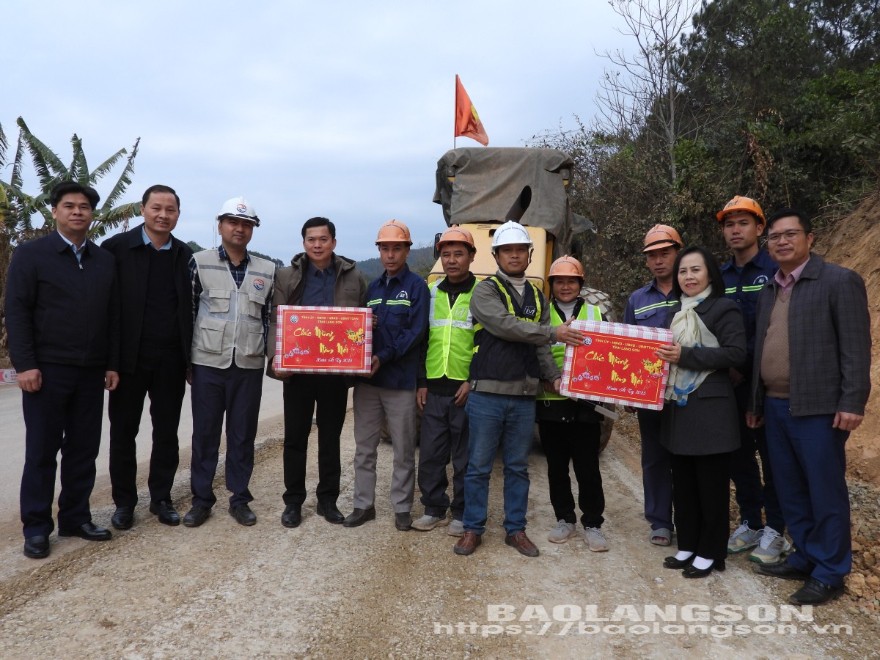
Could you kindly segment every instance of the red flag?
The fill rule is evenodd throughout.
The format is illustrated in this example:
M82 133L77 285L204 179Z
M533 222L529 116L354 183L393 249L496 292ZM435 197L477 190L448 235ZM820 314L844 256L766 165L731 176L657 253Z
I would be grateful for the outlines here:
M454 137L463 136L469 137L485 146L489 144L489 139L477 112L461 82L458 75L456 75L455 114L455 120Z

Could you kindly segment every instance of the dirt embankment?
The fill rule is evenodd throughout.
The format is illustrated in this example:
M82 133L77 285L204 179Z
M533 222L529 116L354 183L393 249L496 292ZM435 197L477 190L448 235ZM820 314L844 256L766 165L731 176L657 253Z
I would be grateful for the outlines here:
M880 256L880 192L868 198L851 214L836 225L834 231L819 237L816 248L828 261L856 270L864 278L867 289L873 341L871 374L872 390L863 424L852 434L847 447L850 474L880 488Z

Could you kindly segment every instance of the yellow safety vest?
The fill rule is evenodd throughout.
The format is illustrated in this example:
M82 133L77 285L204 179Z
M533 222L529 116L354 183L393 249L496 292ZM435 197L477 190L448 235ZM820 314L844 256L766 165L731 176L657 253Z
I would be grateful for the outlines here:
M601 311L598 307L588 303L584 303L574 318L578 320L587 320L602 321ZM564 362L565 348L565 344L561 342L555 342L551 349L554 359L558 367L562 370ZM550 322L552 327L556 327L564 323L557 310L555 305L551 303L550 308ZM553 392L541 391L537 397L537 400L565 400L568 398Z
M475 327L469 307L473 291L477 284L476 280L470 290L460 293L450 308L448 294L437 287L442 280L438 280L429 287L432 302L429 309L429 341L426 362L426 375L428 379L436 379L446 377L453 380L464 381L468 380L470 363L473 355Z

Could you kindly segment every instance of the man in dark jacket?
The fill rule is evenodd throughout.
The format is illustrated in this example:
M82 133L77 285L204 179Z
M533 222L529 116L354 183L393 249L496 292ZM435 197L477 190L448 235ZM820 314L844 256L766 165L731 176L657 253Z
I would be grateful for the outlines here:
M137 492L137 460L136 443L145 397L150 396L150 413L153 431L149 474L150 510L163 525L179 525L180 518L172 503L171 490L179 461L178 430L192 335L191 295L188 265L193 250L171 234L180 216L180 199L171 187L155 184L146 190L142 199L143 225L106 240L101 247L115 254L120 297L121 328L120 385L110 396L109 406L110 430L110 473L115 511L110 521L116 529L125 530L133 526Z
M726 296L737 303L742 311L747 343L747 360L741 369L731 369L730 373L739 412L741 447L731 454L730 472L735 488L735 495L740 514L740 524L727 541L730 554L751 551L749 560L761 563L777 563L791 547L784 537L785 525L778 499L766 447L764 428L751 429L746 426L745 417L749 394L752 360L754 351L755 311L760 291L773 278L778 266L758 244L766 223L762 208L754 199L735 195L716 216L727 245L732 253L730 261L721 266ZM756 458L756 452L761 458L760 468ZM762 515L762 508L766 516L766 526Z
M411 528L415 480L416 402L417 377L421 347L427 330L430 295L425 280L409 270L406 262L412 243L409 229L400 220L388 220L379 230L376 241L384 272L367 286L367 306L373 310L374 327L371 375L356 383L353 394L355 443L353 512L343 520L344 527L357 527L375 518L375 494L377 449L383 421L387 420L394 455L390 497L394 509L396 530L406 531Z
M17 371L26 428L26 449L20 500L25 555L32 558L45 558L51 549L48 538L54 527L52 514L57 456L61 451L61 491L58 516L59 536L98 541L111 539L111 532L92 524L89 501L94 484L103 413L103 389L114 390L118 383L118 342L119 318L114 257L86 238L100 197L94 189L69 181L56 186L49 197L57 231L17 247L9 269L6 296L6 314L11 362Z
M345 519L336 506L340 488L341 465L340 460L340 437L345 418L350 380L345 375L322 374L297 374L284 377L283 393L285 430L283 459L285 490L283 497L285 508L280 521L285 527L296 528L302 521L301 509L306 497L305 481L308 438L311 431L313 415L317 412L319 480L316 488L317 512L330 523L339 524ZM277 270L273 306L288 305L357 307L364 305L366 285L353 261L335 254L336 232L334 223L323 217L314 217L305 222L301 230L304 251L293 257L290 266ZM270 328L270 338L274 338L277 318L273 318Z
M759 573L803 582L803 586L789 598L795 605L817 605L838 597L844 591L844 577L851 571L852 557L849 501L846 480L845 442L862 421L870 390L871 335L866 289L858 273L826 262L810 252L814 240L809 219L798 210L780 209L767 222L769 252L780 267L771 284L764 288L758 300L752 385L747 422L753 429L765 423L768 452L777 484L786 484L776 490L795 549L782 563L756 566Z

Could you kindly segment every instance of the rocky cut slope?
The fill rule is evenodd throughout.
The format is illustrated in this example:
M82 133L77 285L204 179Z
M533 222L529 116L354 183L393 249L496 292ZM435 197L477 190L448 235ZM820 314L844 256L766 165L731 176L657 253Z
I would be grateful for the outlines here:
M869 197L851 214L835 225L834 229L817 237L815 249L829 261L852 269L861 274L866 283L871 320L871 328L873 341L871 370L872 392L868 403L864 422L852 435L847 444L849 474L880 488L880 190Z

